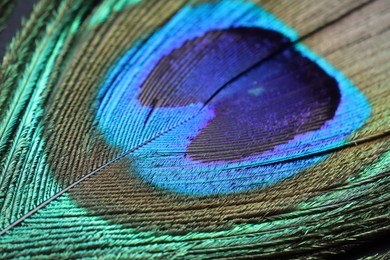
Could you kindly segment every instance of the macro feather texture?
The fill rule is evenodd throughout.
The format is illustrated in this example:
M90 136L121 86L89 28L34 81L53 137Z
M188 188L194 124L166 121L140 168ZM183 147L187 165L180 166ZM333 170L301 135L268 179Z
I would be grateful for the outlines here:
M10 43L3 57L0 80L0 258L245 258L249 257L286 258L323 258L353 250L374 238L389 234L390 226L390 138L390 81L390 3L386 0L275 1L135 0L39 0ZM9 15L14 4L4 0L0 5L8 7L2 13ZM7 20L5 15L0 21L0 29ZM374 258L382 255L374 249Z

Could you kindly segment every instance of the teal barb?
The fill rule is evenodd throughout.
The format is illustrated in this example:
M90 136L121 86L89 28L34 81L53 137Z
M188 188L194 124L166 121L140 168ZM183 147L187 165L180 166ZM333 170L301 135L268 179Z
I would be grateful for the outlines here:
M191 1L75 0L63 1L41 0L12 42L4 57L0 78L0 229L0 258L153 258L283 257L326 256L354 246L350 241L375 235L389 229L388 214L389 188L389 140L386 136L389 119L385 114L372 124L378 103L367 96L339 70L301 43L301 35L258 4L247 1ZM381 134L360 137L360 132Z

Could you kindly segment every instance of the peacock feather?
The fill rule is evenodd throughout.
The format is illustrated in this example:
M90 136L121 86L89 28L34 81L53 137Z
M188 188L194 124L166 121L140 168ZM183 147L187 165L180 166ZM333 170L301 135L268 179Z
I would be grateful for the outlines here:
M336 254L359 251L359 246L373 247L372 258L386 258L386 250L376 248L371 241L387 239L390 228L390 101L390 2L386 0L273 1L209 0L39 0L8 46L3 56L0 81L0 258L105 258L196 258L325 258ZM7 28L8 17L22 2L0 1L0 28Z

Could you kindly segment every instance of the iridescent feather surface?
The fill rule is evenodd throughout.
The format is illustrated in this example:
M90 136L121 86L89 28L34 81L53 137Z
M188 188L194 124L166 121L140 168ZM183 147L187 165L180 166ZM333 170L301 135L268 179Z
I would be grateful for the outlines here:
M390 2L386 0L303 1L179 0L100 0L38 0L10 42L3 56L0 78L0 258L180 258L321 258L357 254L364 247L372 249L367 255L386 258L388 248L378 247L376 241L388 239L390 227L390 131ZM5 33L22 2L0 1L1 11L0 27Z

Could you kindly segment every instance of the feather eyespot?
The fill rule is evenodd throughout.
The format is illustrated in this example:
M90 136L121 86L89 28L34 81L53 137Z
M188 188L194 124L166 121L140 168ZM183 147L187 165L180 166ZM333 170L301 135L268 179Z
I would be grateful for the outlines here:
M176 15L145 42L135 46L126 53L113 68L99 94L100 105L97 110L99 125L109 143L125 151L141 145L134 153L133 163L139 174L154 185L181 193L204 195L237 192L267 186L289 177L319 162L325 156L317 156L291 164L282 162L288 158L299 158L310 153L314 154L341 144L355 130L362 125L369 112L369 108L354 119L348 114L348 125L345 111L365 101L363 94L347 100L348 92L356 92L355 88L344 76L325 61L300 44L294 44L294 34L284 25L256 7L237 18L224 16L222 12L214 12L217 8L227 7L222 4L209 4L183 10ZM150 163L136 158L147 154L153 155L153 159ZM207 23L200 20L207 12L214 13ZM278 165L279 170L275 173L274 165ZM150 139L161 134L155 141ZM339 132L334 135L335 127Z

